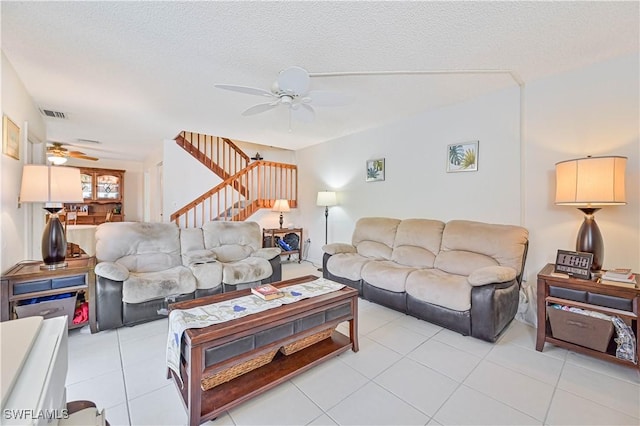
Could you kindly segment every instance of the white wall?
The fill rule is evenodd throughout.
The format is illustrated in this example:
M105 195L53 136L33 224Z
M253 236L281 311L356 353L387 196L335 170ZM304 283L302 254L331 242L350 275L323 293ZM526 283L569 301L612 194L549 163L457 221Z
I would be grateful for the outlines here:
M603 207L596 215L596 220L602 233L605 247L604 268L629 267L640 272L640 115L639 58L637 53L571 72L535 81L527 85L525 114L526 118L526 224L531 232L531 250L528 257L529 271L535 274L545 264L554 262L557 249L575 250L575 239L584 215L574 207L554 206L555 188L555 162L592 155L619 155L628 157L626 177L627 206Z
M640 272L640 156L639 59L635 54L528 83L524 90L524 151L521 159L519 148L519 99L518 88L499 92L383 127L313 146L297 152L297 163L300 171L301 203L299 220L312 240L309 259L320 263L325 227L323 208L314 205L317 190L330 189L338 191L339 205L331 208L329 218L329 242L350 241L355 221L362 216L421 217L448 220L462 218L489 222L523 224L530 232L530 246L525 276L534 285L537 272L547 263L554 261L557 249L575 249L575 239L583 214L574 208L554 205L555 177L555 162L590 155L627 155L627 206L604 207L596 216L605 240L605 267L626 266ZM445 174L446 144L479 139L479 172ZM366 183L364 177L365 160L386 157L386 181ZM520 183L520 161L526 166Z
M15 263L31 256L30 244L28 244L31 234L27 232L28 206L24 204L19 209L18 201L23 164L27 163L28 144L25 130L36 139L41 141L45 139L45 124L36 106L8 60L2 52L1 101L2 114L7 116L17 125L21 128L20 161L2 154L0 159L1 173L0 193L1 205L0 238L0 270L4 272ZM42 214L42 223L44 223L44 212L40 209L34 209ZM42 226L37 237L38 241L42 231Z
M325 235L324 208L315 206L317 191L327 189L338 191L338 206L332 207L329 214L329 242L350 242L356 219L367 216L385 216L399 218L421 217L444 220L465 219L499 223L520 224L520 92L518 86L469 101L406 119L400 122L313 146L296 152L300 175L301 221L312 242L309 253L309 260L320 263ZM465 142L479 140L478 172L446 173L447 145ZM385 181L365 182L365 160L385 157Z

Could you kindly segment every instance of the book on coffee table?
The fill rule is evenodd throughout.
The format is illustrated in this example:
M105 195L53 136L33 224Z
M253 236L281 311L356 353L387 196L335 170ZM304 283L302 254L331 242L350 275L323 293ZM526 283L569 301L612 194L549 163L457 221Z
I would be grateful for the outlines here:
M284 295L279 289L274 286L270 284L266 284L251 289L251 292L265 300L270 300L278 298Z

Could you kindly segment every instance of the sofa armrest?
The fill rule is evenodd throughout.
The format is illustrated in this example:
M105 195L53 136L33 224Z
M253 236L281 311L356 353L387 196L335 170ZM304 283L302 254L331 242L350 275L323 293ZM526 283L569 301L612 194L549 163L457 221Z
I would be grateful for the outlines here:
M255 251L250 255L253 257L257 257L262 258L268 260L272 259L277 256L281 255L281 249L276 247L268 247L266 248L261 248Z
M327 244L322 247L322 250L326 253L332 255L342 253L356 253L357 251L353 245L344 243L330 243L332 244Z
M99 262L95 267L95 274L102 277L115 281L125 281L129 276L129 270L122 265L112 262Z
M514 268L502 266L487 266L476 270L471 273L468 278L468 281L470 285L475 287L490 284L501 283L511 281L515 279L517 274Z

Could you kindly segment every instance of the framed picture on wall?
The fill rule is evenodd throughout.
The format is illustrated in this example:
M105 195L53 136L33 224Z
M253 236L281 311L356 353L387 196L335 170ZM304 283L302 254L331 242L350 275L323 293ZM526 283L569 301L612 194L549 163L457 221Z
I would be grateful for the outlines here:
M381 159L367 160L366 165L366 182L377 181L385 181L385 158Z
M459 172L478 171L478 165L479 141L473 141L464 143L447 145L447 172Z
M2 146L3 154L7 155L17 160L21 159L20 158L20 128L8 117L5 114L3 117L3 144Z

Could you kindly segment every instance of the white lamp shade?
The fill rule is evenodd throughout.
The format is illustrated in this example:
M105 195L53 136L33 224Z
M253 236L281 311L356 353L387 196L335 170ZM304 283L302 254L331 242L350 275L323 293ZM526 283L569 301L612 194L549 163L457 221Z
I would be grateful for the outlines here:
M625 179L626 157L609 156L607 157L590 157L565 161L556 164L556 194L555 203L559 205L584 206L615 205L626 204L625 189Z
M317 195L317 206L333 206L337 205L337 202L336 193L332 191L319 191Z
M23 166L23 171L20 195L20 202L33 202L54 203L77 202L83 202L82 189L80 175L80 170L76 168L29 164Z
M285 199L280 199L276 200L272 208L272 211L284 212L288 212L290 211L290 207L287 200Z

